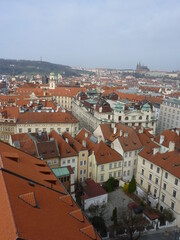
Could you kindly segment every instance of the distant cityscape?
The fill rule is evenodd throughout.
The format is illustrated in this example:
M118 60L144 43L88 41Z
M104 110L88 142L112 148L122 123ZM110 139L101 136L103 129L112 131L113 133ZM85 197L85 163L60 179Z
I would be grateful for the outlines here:
M141 240L156 232L164 234L165 231L173 231L173 239L179 239L180 217L180 71L153 71L139 61L134 69L114 69L96 68L92 69L59 65L55 66L44 62L40 70L40 63L27 61L16 64L1 59L0 72L0 184L1 191L0 202L0 211L2 223L0 230L0 239L4 240L79 239L134 239L139 236Z

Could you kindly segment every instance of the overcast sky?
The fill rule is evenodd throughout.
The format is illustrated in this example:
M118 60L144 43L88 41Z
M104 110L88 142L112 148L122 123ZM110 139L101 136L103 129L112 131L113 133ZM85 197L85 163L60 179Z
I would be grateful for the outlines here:
M147 66L152 70L180 70L180 0L0 0L0 58L40 60L48 61L73 66L94 67L129 68L135 68L138 61Z

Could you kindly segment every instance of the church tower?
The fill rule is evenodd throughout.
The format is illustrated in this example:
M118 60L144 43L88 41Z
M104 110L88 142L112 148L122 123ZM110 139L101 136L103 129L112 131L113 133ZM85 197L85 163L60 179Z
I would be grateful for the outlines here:
M50 74L49 85L49 89L55 89L56 86L55 81L55 75L52 71Z

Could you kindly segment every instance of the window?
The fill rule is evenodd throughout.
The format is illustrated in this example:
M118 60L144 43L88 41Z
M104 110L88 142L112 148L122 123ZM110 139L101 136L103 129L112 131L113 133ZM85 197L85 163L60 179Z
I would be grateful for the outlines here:
M129 157L131 157L132 153L133 152L129 152Z
M61 133L61 128L57 128L58 133Z
M83 153L82 156L83 157L86 155Z
M135 157L137 155L137 151L135 151Z
M81 176L83 171L81 170L80 170L80 174Z
M89 176L90 178L92 174L90 173L92 172L89 172Z
M38 132L38 128L35 128L35 132Z
M114 178L116 178L116 172L114 172Z
M149 180L152 180L152 174L149 174Z
M153 164L151 164L150 167L151 170L153 170Z
M65 162L67 161L63 160L63 165L67 163Z
M92 167L92 162L90 162L90 167Z
M134 159L134 165L136 165L136 159Z
M100 179L101 182L104 181L104 175L102 175L101 174Z
M127 162L125 160L124 165L125 168L127 166Z
M121 174L121 173L119 170L118 175L119 178Z
M114 163L114 168L118 167L117 166L117 163Z
M125 154L125 159L127 156L127 151Z
M28 132L31 132L31 128L28 128Z
M156 184L158 184L158 178L156 178L155 181Z
M8 140L8 135L5 135L5 139Z
M109 164L109 169L112 169L112 163Z
M47 163L48 165L52 165L52 164L51 160L48 160Z
M124 171L123 175L126 176L126 171Z
M86 170L84 170L84 174L86 174Z
M71 161L70 160L69 158L67 162L69 165Z
M80 166L84 165L83 164L83 161L80 161Z
M156 198L157 193L157 189L154 189L154 197Z
M69 132L69 128L66 128L66 132Z
M166 171L165 173L165 177L167 180L168 176L168 173Z
M165 195L162 194L162 198L161 199L163 203L165 200Z
M143 159L143 165L145 165L145 159Z
M84 162L84 165L86 165L86 159Z
M166 190L166 183L163 184L163 189Z
M174 202L171 202L171 209L174 210L174 206L175 206Z
M128 166L131 166L131 161L128 161Z
M140 184L142 187L143 183L143 179L140 180Z
M72 163L76 162L75 161L75 159L72 159Z
M157 168L157 173L159 173L160 172L160 168L158 166Z
M121 167L121 162L119 162L118 166Z
M144 169L142 169L142 175L144 175Z
M13 127L11 127L11 132L13 132Z
M104 171L104 165L101 165L101 171Z
M176 192L177 191L173 190L173 197L176 198Z
M128 170L127 174L129 177L130 173L130 170Z
M176 177L175 181L175 185L178 185L178 179Z

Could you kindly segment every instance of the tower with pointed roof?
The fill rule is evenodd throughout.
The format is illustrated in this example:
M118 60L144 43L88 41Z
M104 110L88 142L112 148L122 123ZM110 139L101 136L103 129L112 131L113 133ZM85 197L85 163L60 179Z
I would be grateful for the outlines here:
M50 74L49 85L49 89L55 89L56 86L55 81L55 75L52 71Z

